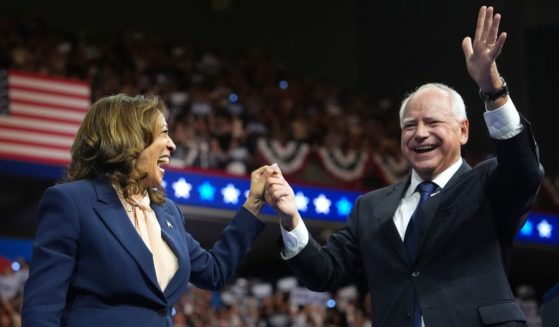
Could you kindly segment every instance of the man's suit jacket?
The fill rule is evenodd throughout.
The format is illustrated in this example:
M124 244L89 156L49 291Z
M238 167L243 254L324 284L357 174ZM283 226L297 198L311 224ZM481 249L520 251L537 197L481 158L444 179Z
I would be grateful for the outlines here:
M411 326L414 291L418 297L426 327L477 326L495 325L514 326L525 321L525 317L516 302L507 279L506 268L514 237L534 200L543 176L543 170L539 162L537 147L528 124L524 121L525 131L509 140L495 140L497 159L488 160L473 168L464 163L443 189L424 203L418 246L418 255L415 262L408 262L403 242L394 224L393 217L410 180L367 193L357 200L346 225L332 236L323 248L311 238L308 245L288 263L302 282L313 290L328 290L361 274L366 279L372 302L373 326Z
M178 259L178 270L164 291L159 288L151 253L133 226L115 191L106 178L100 177L93 180L82 180L53 186L44 193L39 210L39 222L35 240L29 280L25 287L22 315L23 325L31 327L40 326L119 326L171 326L171 308L190 282L199 287L214 290L219 289L231 276L256 237L265 225L242 207L211 249L207 251L186 231L184 219L177 205L168 199L163 205L151 204L162 230L162 236Z

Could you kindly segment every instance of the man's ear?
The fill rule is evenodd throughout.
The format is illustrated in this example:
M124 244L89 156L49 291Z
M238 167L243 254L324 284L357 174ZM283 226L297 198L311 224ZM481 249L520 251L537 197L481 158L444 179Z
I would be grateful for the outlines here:
M461 145L465 145L467 143L469 136L469 121L466 119L462 120L464 121L459 122L460 134L460 141Z

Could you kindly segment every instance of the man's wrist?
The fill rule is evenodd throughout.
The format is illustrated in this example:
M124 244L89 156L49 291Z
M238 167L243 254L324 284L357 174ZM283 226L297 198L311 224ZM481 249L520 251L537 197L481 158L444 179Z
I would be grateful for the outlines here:
M483 90L481 87L479 90L479 95L484 102L494 102L498 99L502 97L507 96L509 93L508 85L507 84L503 77L500 77L501 81L501 86L496 88L494 88L487 90Z
M287 231L289 232L294 230L297 226L300 220L300 216L297 212L296 214L292 216L286 215L281 215L280 218L280 223L283 228Z

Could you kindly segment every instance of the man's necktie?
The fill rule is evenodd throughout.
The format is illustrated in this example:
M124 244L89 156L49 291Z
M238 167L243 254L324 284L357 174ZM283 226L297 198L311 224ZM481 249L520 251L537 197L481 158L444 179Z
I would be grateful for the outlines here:
M437 187L436 183L430 182L423 182L418 185L416 189L420 194L420 199L418 204L414 212L411 217L406 230L404 238L404 245L409 258L411 263L414 263L417 253L417 244L419 236L419 231L421 224L421 209L423 204L430 196L434 192Z
M423 182L418 185L416 190L420 193L420 200L414 212L411 217L404 236L404 245L411 264L414 264L417 254L417 245L419 236L419 232L421 224L421 209L423 204L437 188L436 184L432 182ZM421 327L421 309L416 295L413 310L413 327Z

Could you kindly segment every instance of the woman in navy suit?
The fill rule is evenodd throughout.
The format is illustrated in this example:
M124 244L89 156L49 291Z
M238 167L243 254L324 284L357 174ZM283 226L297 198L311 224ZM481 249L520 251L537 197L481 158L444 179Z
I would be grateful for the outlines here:
M250 191L247 200L210 250L205 250L185 229L184 219L178 206L165 198L162 186L164 168L176 146L168 135L165 106L159 97L139 96L132 97L121 94L102 98L94 104L84 119L72 147L72 160L64 183L51 187L45 191L39 207L39 222L34 244L30 275L25 288L22 315L24 326L120 326L171 326L171 308L189 283L210 290L218 290L232 275L264 225L256 216L264 204L262 197L266 178L273 172L269 166L263 166L252 173Z

